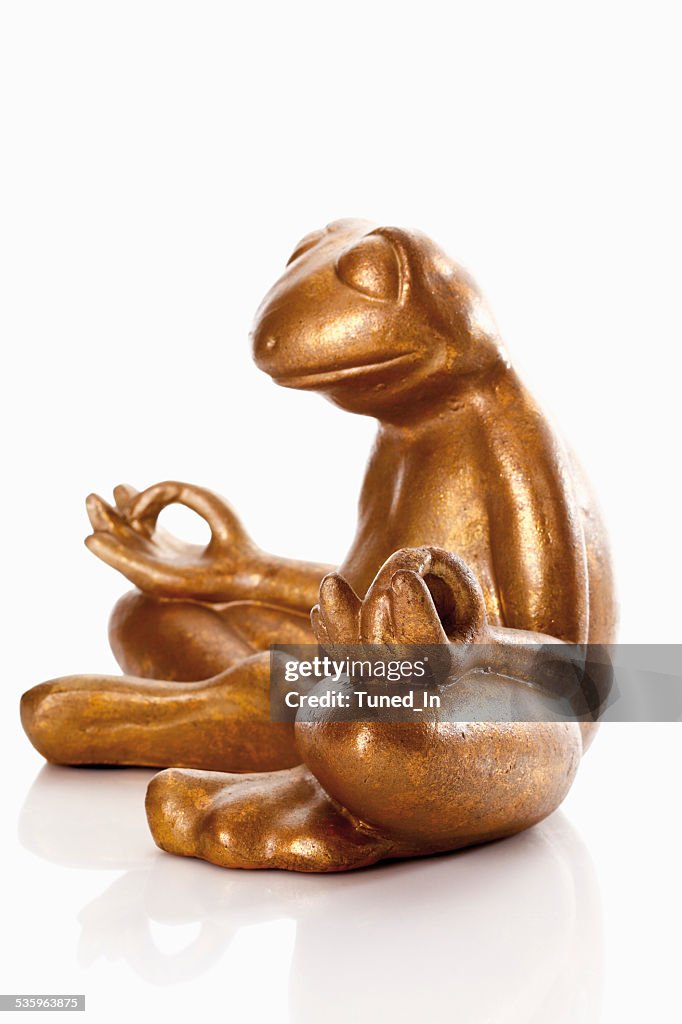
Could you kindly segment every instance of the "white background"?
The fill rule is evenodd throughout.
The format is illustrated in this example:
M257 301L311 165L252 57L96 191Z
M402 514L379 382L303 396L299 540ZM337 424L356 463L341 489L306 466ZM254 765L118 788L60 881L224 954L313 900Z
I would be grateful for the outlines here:
M2 992L86 992L89 1020L122 1020L135 1000L148 1018L307 1022L373 1018L518 1022L680 1020L680 730L678 725L604 726L561 812L527 835L477 851L334 878L227 872L161 855L148 837L141 803L148 772L45 770L18 727L18 695L35 682L65 673L116 670L105 639L108 611L127 583L85 551L84 495L126 481L141 487L168 477L200 482L229 496L257 541L280 554L339 563L353 534L356 498L374 425L309 395L280 391L251 365L247 338L251 315L300 236L342 215L422 228L471 269L486 290L516 365L581 456L606 512L617 567L623 643L679 641L679 498L680 260L679 11L673 2L252 4L5 1L0 7L0 312L3 347L4 611ZM196 539L201 525L172 509L166 521Z

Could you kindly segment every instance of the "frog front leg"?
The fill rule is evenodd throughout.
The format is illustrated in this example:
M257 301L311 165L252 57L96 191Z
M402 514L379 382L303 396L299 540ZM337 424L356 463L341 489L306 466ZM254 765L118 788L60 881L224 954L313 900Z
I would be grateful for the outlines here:
M309 609L316 602L319 583L330 567L276 558L263 552L251 540L228 504L205 489L168 481L140 493L121 485L114 490L114 506L91 494L86 504L94 532L85 543L101 558L127 576L139 589L124 595L115 606L110 619L109 636L113 652L125 674L157 679L194 681L213 677L255 651L265 650L273 643L307 643L313 640L309 622ZM172 503L184 504L205 519L211 528L211 540L205 548L182 543L157 527L160 511Z
M219 603L253 600L263 602L301 614L307 614L317 599L320 581L330 570L329 566L281 558L266 553L254 543L227 502L207 489L175 481L166 481L138 493L126 488L116 488L116 507L111 506L96 495L88 497L87 506L94 532L86 539L87 546L101 559L122 573L143 592L157 597ZM181 542L156 528L161 511L172 504L180 504L195 512L208 523L212 535L206 547Z
M240 771L272 769L297 763L291 727L269 721L269 655L263 652L270 642L299 642L312 639L307 617L326 567L271 559L252 542L227 504L206 490L170 481L138 494L125 486L115 489L115 507L92 495L87 503L94 532L86 543L105 561L118 569L141 589L121 599L114 610L110 629L111 645L126 674L122 677L91 675L49 681L32 688L22 699L22 722L31 742L48 760L63 764L181 765ZM161 509L174 502L188 506L209 522L212 538L205 548L182 543L156 528Z

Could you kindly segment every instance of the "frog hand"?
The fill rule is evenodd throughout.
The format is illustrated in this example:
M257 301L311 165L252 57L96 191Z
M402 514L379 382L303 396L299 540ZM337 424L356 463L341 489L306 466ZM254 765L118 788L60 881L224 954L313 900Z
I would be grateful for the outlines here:
M208 490L184 483L171 481L157 484L139 493L123 485L116 488L114 507L92 493L85 503L94 532L86 539L86 544L99 558L119 571L141 590L156 596L220 601L229 600L231 586L235 578L248 572L258 552L233 511L225 501ZM181 504L195 512L208 523L211 531L210 541L205 547L183 542L156 527L161 510L173 504Z
M487 623L483 594L475 575L458 556L433 546L398 550L384 563L363 600L358 597L344 578L339 573L331 573L321 582L319 602L311 611L312 625L320 644L447 644L480 641L486 635Z

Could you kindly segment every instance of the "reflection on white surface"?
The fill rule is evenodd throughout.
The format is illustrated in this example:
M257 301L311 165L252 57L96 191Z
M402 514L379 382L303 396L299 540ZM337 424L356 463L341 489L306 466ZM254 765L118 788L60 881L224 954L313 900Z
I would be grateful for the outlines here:
M146 827L144 796L147 784L155 773L149 769L63 768L46 764L40 771L24 802L19 821L19 838L24 847L54 863L70 867L121 869L140 866L152 858L156 849Z
M289 1019L297 1024L363 1019L388 1010L393 1021L455 1019L466 1022L583 1022L599 1020L602 965L600 900L590 859L575 830L561 814L512 839L452 855L389 864L347 875L311 876L284 873L225 871L200 862L171 857L154 850L146 828L142 799L150 772L123 770L92 771L43 768L25 801L19 825L23 845L59 865L126 870L122 875L77 914L81 929L79 959L85 966L101 958L126 960L137 974L153 985L170 986L198 976L222 959L221 969L230 975L246 938L269 924L270 944L281 942L282 963L292 957L288 985ZM248 956L263 955L265 987L279 947L262 949L254 937Z

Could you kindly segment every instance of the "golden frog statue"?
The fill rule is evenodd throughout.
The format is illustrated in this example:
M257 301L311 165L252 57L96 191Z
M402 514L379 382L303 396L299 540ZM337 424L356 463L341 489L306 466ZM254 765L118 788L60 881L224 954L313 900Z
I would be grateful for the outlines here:
M333 715L292 723L271 721L269 645L304 642L498 644L502 660L522 642L610 643L614 638L615 609L609 556L603 529L581 473L512 369L483 296L469 275L421 233L342 219L303 238L257 313L252 334L255 363L283 387L319 391L341 408L378 419L378 432L362 488L356 537L338 573L331 567L275 557L254 544L227 503L207 490L179 482L160 483L140 492L118 486L113 506L92 494L87 503L93 531L85 543L136 586L114 608L110 628L111 645L125 675L67 677L35 686L22 699L22 723L35 748L54 763L172 766L152 779L146 801L153 838L163 849L233 867L276 867L307 871L341 871L385 858L437 852L512 834L541 820L563 800L595 725L573 721L454 722L435 717L418 724L338 721ZM212 536L205 549L181 542L157 529L158 514L172 502L188 506L208 521Z

